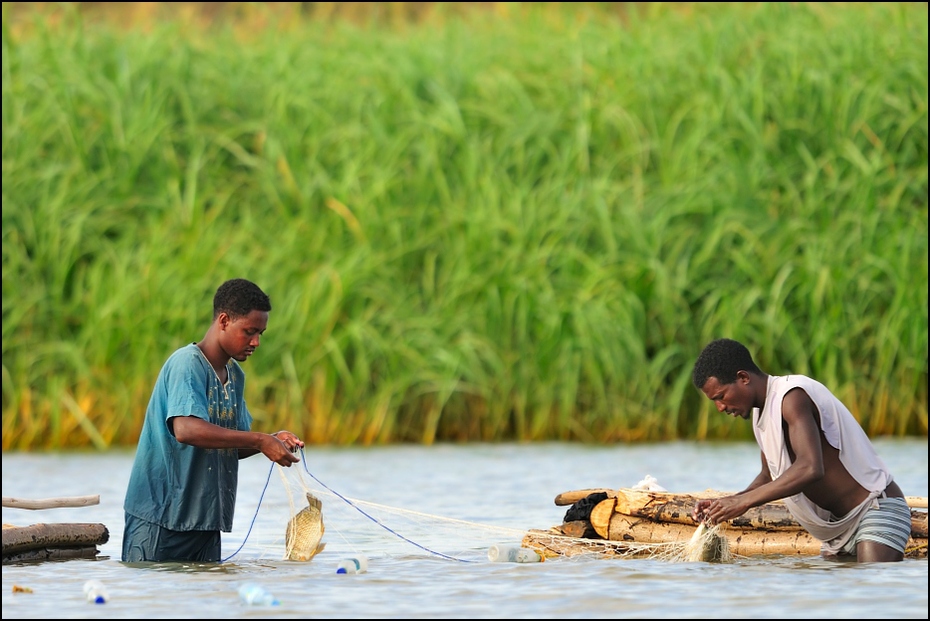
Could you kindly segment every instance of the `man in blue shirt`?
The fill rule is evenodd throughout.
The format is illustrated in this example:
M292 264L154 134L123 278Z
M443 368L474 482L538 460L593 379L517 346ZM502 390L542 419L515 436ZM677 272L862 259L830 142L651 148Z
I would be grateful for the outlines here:
M288 430L269 434L251 431L252 418L244 399L245 375L240 365L257 349L267 325L271 305L268 297L256 284L244 279L232 279L220 285L214 296L213 321L201 341L183 346L170 355L158 375L147 409L124 503L125 523L122 552L123 562L158 561L218 562L221 555L220 531L231 532L237 491L238 460L261 452L271 461L287 468L300 460L293 453L305 443Z

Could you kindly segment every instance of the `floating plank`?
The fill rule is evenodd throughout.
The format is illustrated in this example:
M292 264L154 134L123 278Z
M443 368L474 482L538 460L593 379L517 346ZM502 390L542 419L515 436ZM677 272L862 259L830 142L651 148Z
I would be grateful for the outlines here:
M69 507L78 507L96 505L100 504L100 499L99 495L89 495L87 496L63 497L40 499L27 499L8 497L2 497L2 506L7 507L34 510Z

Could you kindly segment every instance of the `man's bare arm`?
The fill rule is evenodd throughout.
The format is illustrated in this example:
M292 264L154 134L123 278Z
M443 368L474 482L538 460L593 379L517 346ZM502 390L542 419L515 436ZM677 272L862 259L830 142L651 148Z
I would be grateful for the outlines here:
M208 422L194 416L178 416L172 418L174 436L179 442L200 448L211 449L243 449L262 453L270 460L283 466L288 466L300 461L288 448L283 441L272 435L257 432L228 429Z
M787 392L782 405L782 416L786 427L787 441L794 454L794 462L781 476L774 480L762 481L762 472L746 490L736 495L713 500L703 505L698 502L692 516L715 524L738 517L750 508L800 493L809 485L823 478L824 468L820 434L815 407L808 394L799 388Z

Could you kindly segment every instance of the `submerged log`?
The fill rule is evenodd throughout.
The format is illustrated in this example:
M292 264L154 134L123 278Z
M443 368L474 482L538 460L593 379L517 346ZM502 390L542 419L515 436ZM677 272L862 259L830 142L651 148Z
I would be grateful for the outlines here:
M23 527L3 527L2 532L2 553L4 558L10 555L30 550L67 548L91 546L106 543L109 539L108 529L103 524L89 523L67 523L49 524L41 523Z
M2 560L3 565L9 564L28 562L40 562L58 560L83 559L96 559L99 553L98 547L93 546L81 546L81 547L47 548L28 550L9 555L4 554Z

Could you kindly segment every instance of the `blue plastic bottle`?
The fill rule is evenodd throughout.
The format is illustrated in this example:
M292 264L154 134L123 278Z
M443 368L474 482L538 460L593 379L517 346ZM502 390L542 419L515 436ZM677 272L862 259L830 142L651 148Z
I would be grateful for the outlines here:
M88 602L100 604L106 603L109 599L109 596L103 584L96 580L87 580L83 586L83 591Z

